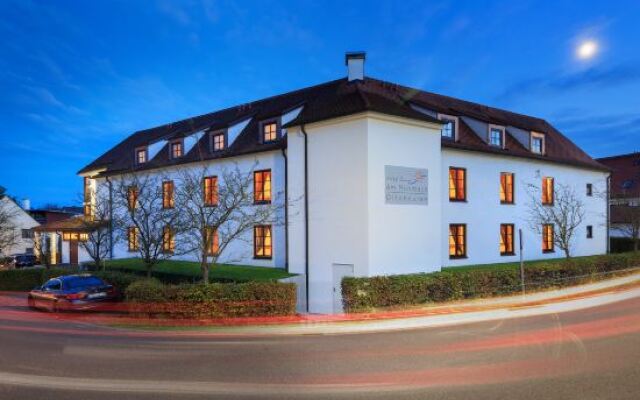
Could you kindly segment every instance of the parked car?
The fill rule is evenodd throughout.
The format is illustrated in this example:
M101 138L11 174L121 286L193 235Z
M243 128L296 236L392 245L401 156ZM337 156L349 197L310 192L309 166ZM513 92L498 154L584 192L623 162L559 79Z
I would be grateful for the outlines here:
M13 264L15 268L19 268L27 266L29 267L37 264L37 258L35 255L29 254L16 254L11 256L13 259Z
M33 309L44 309L54 312L72 310L83 310L99 308L109 302L119 301L120 295L116 288L97 277L89 274L77 274L73 275L62 276L50 279L43 285L32 290L28 296L28 306Z

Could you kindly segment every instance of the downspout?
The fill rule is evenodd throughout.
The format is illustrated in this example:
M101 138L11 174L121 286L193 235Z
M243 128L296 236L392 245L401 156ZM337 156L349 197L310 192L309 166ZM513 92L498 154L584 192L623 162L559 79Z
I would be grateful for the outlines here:
M285 183L284 187L285 203L285 212L284 216L285 230L285 268L286 272L289 272L289 255L288 251L289 245L289 234L288 213L289 209L288 194L288 160L285 147L282 149L282 154L285 163L284 168L284 179Z
M112 182L107 175L105 178L109 188L109 249L110 259L113 259L114 242L113 237L113 197Z
M304 174L305 178L304 185L304 195L305 217L305 283L306 305L306 311L309 312L309 227L308 204L308 139L304 124L301 124L301 131L304 137Z
M610 173L607 177L606 203L607 204L606 213L606 222L607 226L606 230L607 250L607 254L610 254L611 251L610 232L611 223L610 218L610 210L611 208L610 195L611 175Z

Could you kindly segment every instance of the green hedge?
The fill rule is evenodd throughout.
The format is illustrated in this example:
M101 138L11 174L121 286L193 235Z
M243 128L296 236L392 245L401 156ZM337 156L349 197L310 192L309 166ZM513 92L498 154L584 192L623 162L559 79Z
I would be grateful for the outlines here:
M611 252L616 253L629 252L634 250L634 240L630 238L612 237L610 239Z
M370 310L374 308L413 305L436 302L511 294L521 290L519 269L491 269L483 270L479 268L472 270L451 270L426 274L383 276L367 278L345 278L342 283L343 304L346 312L358 312ZM640 266L640 253L623 253L576 260L557 262L540 263L530 267L525 267L525 281L529 291L563 287L606 278L617 271Z
M84 273L82 271L67 269L54 268L50 269L38 268L30 268L26 269L17 269L0 271L0 291L29 291L36 287L41 285L48 280L55 277L80 273ZM117 288L123 291L133 282L140 279L138 276L119 272L107 271L97 271L91 273L113 285Z
M255 282L232 284L225 284L217 283L206 285L202 284L188 285L164 285L159 280L151 278L133 283L126 290L125 294L131 313L148 316L161 316L175 318L193 318L197 319L210 318L266 316L283 316L295 314L296 300L295 284L271 282Z

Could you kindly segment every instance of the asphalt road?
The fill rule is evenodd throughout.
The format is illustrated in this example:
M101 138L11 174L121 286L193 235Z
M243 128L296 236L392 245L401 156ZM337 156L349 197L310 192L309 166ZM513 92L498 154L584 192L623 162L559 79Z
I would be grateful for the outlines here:
M215 399L271 398L276 399L546 399L640 399L640 298L599 307L559 314L471 324L461 326L382 333L312 336L234 336L214 334L175 334L163 331L150 334L72 323L51 314L29 312L19 300L0 305L0 399Z

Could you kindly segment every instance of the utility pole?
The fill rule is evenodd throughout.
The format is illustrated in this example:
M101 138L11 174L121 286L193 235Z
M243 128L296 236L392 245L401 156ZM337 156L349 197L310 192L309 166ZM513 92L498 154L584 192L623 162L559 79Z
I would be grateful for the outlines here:
M519 243L520 265L520 270L521 286L522 294L524 297L525 293L525 279L524 270L523 249L523 244L522 229L519 229Z

